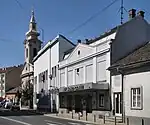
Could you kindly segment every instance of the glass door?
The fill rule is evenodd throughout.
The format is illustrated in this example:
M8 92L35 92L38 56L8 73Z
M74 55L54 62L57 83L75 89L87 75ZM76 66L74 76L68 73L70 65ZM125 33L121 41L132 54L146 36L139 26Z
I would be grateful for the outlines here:
M121 101L122 101L121 97L121 93L114 93L114 97L115 107L115 115L117 116L121 116L122 114L122 105Z

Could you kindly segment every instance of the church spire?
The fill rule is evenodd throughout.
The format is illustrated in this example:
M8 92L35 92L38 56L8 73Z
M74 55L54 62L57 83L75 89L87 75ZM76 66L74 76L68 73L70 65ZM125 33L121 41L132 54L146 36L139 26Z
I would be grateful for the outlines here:
M32 36L37 37L41 34L38 33L36 24L34 11L32 8L31 15L29 26L29 30L26 34L27 37Z
M37 23L35 21L34 10L32 10L31 15L30 23Z
M32 9L30 22L29 29L31 32L33 30L34 31L38 30L36 28L36 23L35 19L34 10L33 11Z

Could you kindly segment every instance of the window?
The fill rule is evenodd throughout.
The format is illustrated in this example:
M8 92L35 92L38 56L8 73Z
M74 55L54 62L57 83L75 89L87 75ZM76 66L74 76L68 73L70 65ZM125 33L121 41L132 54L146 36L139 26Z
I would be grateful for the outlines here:
M33 56L34 58L37 54L37 49L35 48L33 48Z
M75 69L77 70L77 73L79 73L79 68Z
M45 72L43 72L42 75L42 82L45 82Z
M139 88L131 88L131 108L140 109L142 108L142 104L141 93L141 87L137 87Z
M33 23L32 28L34 30L36 30L36 27Z
M56 66L52 67L52 76L53 78L56 77Z
M46 70L45 73L45 79L48 80L48 70Z
M41 79L41 72L39 75L39 84L42 80Z
M100 94L99 97L99 107L104 107L104 94Z
M28 56L28 48L26 48L26 59Z
M39 74L39 83L42 82L46 82L44 81L48 80L48 70L45 71Z
M34 79L34 83L37 84L37 76L35 76Z
M80 55L80 50L78 50L78 55Z

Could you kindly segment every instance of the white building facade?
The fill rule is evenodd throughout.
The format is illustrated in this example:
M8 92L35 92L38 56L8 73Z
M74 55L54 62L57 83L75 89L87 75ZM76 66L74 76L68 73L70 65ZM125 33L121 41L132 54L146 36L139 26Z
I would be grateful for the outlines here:
M58 111L59 105L59 98L58 89L60 85L59 84L58 64L60 60L62 60L65 51L74 47L74 44L72 43L62 35L58 35L56 38L51 41L48 42L38 53L33 62L34 62L34 108L36 109L38 108L51 110L49 111L54 112Z
M115 38L116 33L113 31L105 36L101 36L101 38L95 39L93 43L92 41L89 45L87 41L87 44L80 43L76 46L72 52L68 53L65 54L64 60L59 63L59 71L60 87L59 92L60 102L60 106L59 113L63 113L67 114L71 112L75 113L75 114L80 112L85 116L87 112L90 115L95 114L98 119L99 115L103 115L107 113L109 115L110 109L111 111L110 100L110 93L109 89L110 79L110 72L106 70L110 65L110 45L111 39Z

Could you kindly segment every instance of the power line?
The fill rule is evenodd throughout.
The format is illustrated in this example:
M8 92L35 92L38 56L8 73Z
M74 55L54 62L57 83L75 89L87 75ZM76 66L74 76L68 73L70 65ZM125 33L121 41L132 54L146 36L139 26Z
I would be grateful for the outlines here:
M0 38L0 41L7 42L16 42L10 39L8 39Z
M72 30L73 31L68 32L68 34L70 34L74 32L85 25L93 19L106 10L110 7L115 3L120 0L115 0L109 4L101 10L96 13L89 18L84 22Z
M21 9L24 9L21 3L17 0L15 0L17 4L18 4Z
M44 29L39 26L39 28L41 31L41 36L43 43L44 41ZM26 11L24 7L22 5L18 0L15 0L16 2L19 6L19 7L25 11ZM33 10L35 5L34 4L33 2L32 4L32 10Z

